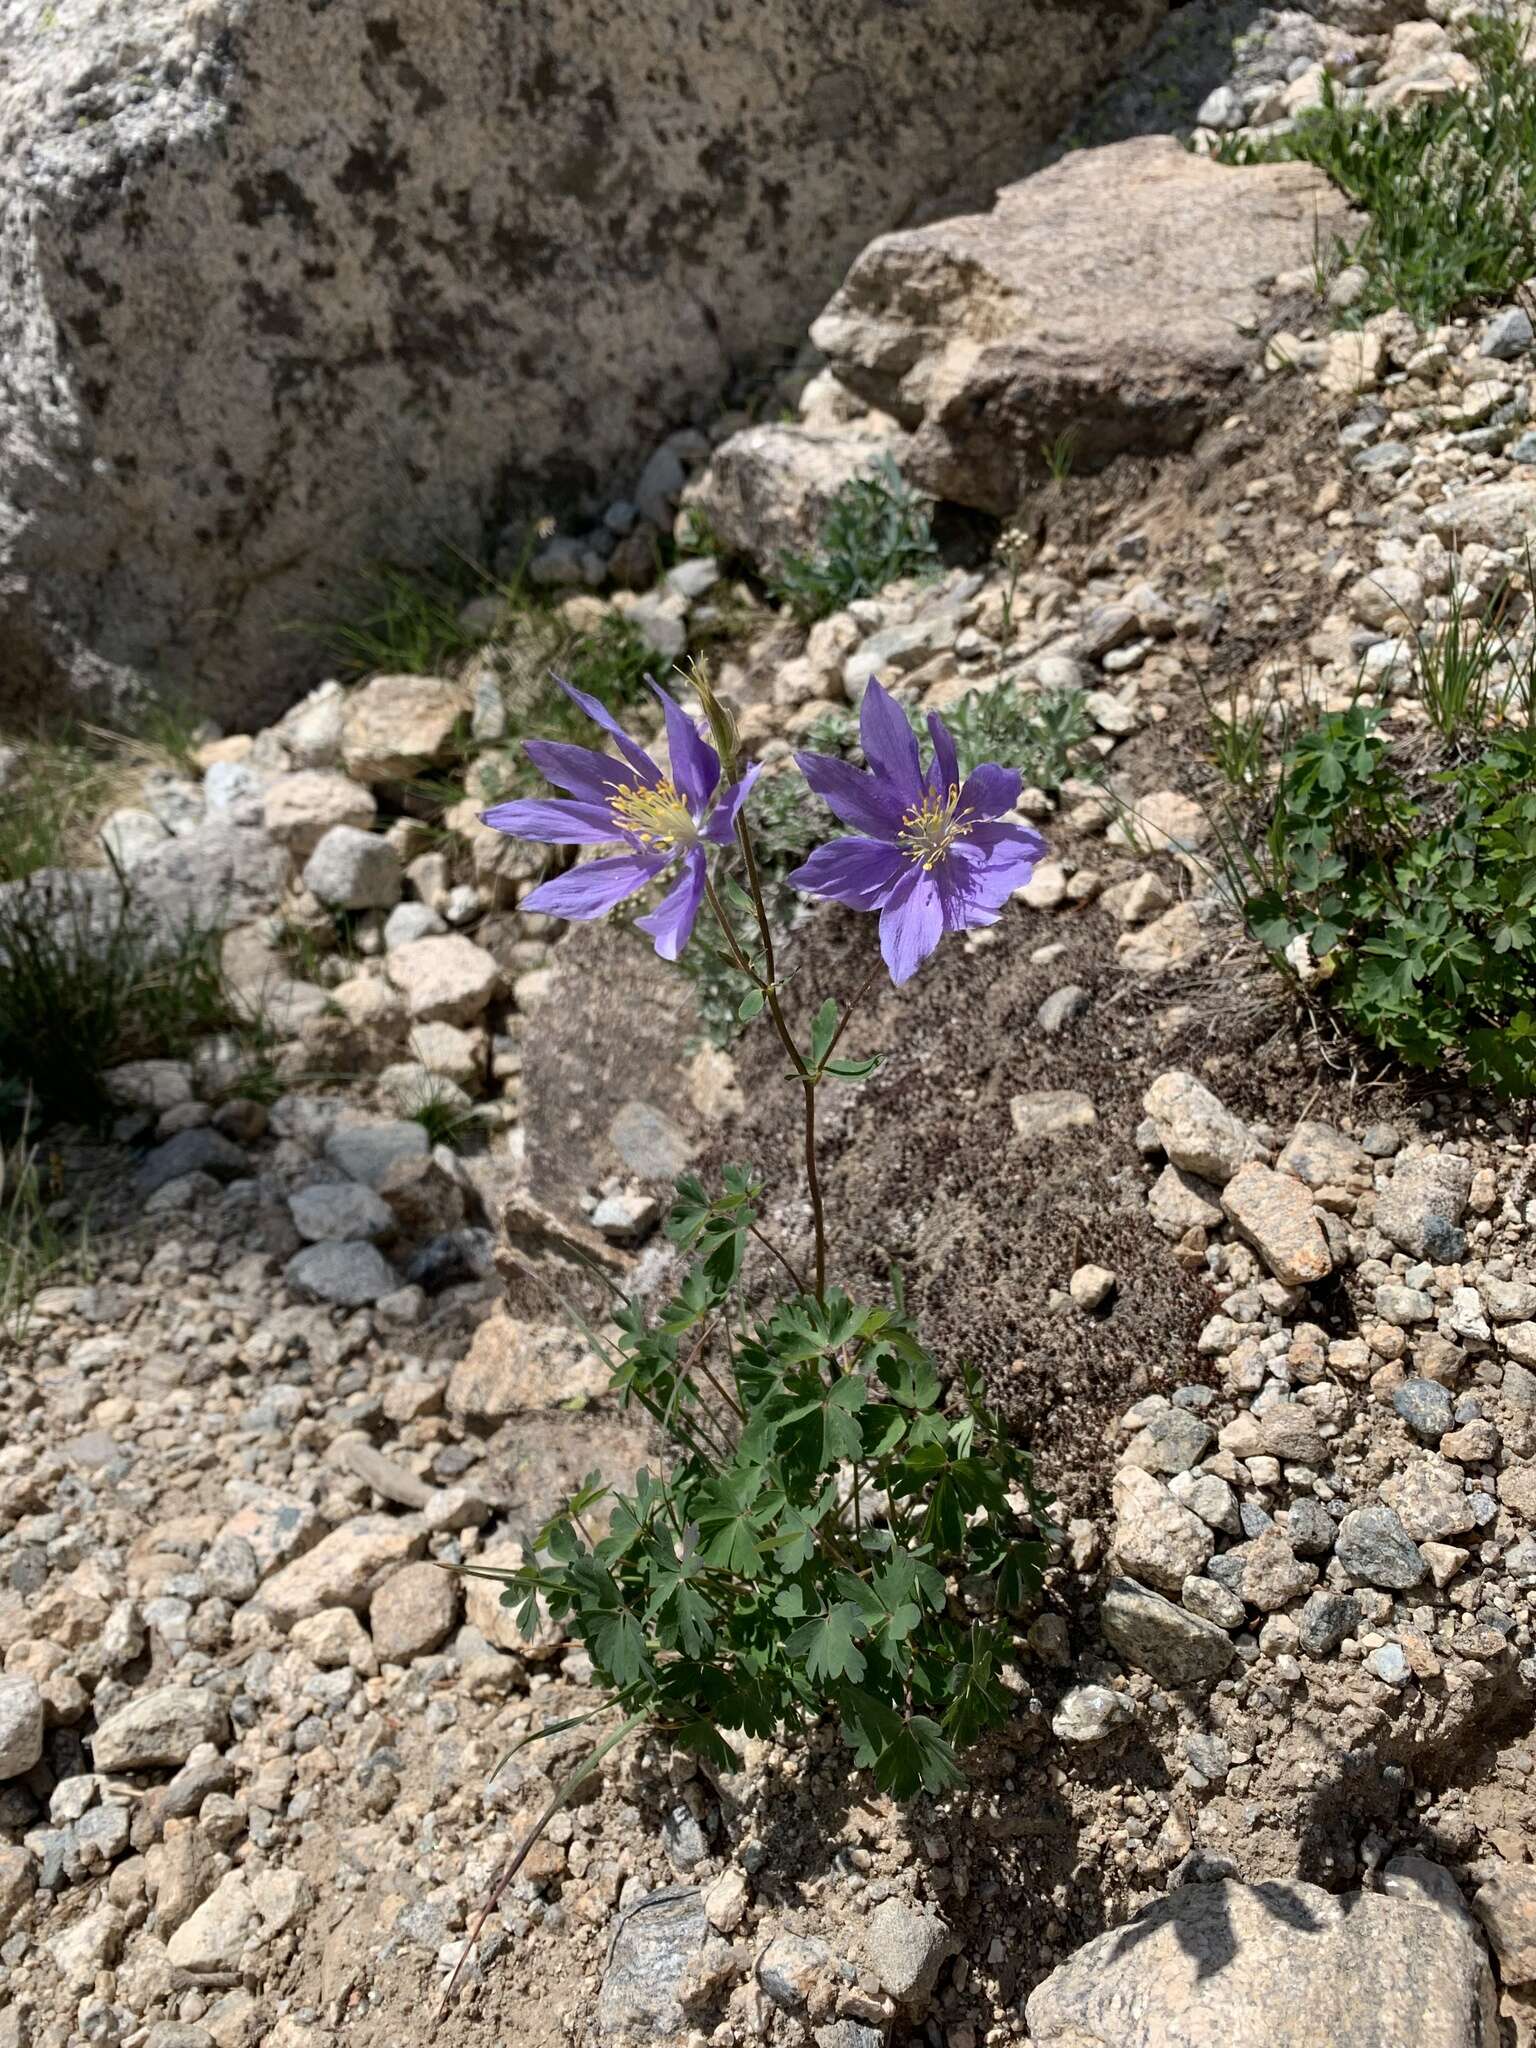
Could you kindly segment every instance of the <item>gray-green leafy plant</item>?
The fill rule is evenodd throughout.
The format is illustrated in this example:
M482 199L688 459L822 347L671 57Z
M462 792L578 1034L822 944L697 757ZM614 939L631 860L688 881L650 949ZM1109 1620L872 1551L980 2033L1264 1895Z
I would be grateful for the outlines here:
M850 480L836 493L822 521L814 550L808 554L786 553L769 580L770 593L805 623L826 617L904 577L930 573L939 562L931 525L931 501L907 483L889 454L877 461L870 475Z

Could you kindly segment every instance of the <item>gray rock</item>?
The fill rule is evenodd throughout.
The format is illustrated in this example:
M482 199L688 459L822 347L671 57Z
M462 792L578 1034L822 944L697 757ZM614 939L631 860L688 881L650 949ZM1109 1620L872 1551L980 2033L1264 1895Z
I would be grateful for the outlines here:
M108 1772L182 1766L201 1743L222 1747L229 1735L228 1711L222 1696L208 1689L172 1684L130 1700L103 1722L91 1739L95 1768Z
M426 1157L430 1150L430 1139L422 1126L412 1120L400 1120L336 1125L325 1141L325 1156L345 1174L375 1189L398 1160Z
M1086 1684L1072 1688L1061 1699L1051 1721L1052 1732L1058 1740L1076 1745L1097 1744L1135 1718L1134 1705L1127 1697L1104 1685Z
M1302 1496L1292 1501L1286 1515L1286 1534L1292 1548L1300 1557L1323 1557L1332 1551L1337 1525L1319 1502L1309 1496Z
M1405 1590L1420 1583L1427 1574L1427 1567L1396 1513L1386 1505L1373 1505L1350 1512L1341 1523L1335 1546L1336 1557L1352 1577L1385 1590Z
M1387 1643L1374 1650L1366 1657L1364 1668L1384 1683L1396 1689L1403 1689L1412 1679L1412 1669L1402 1648L1396 1643Z
M1181 1602L1190 1613L1227 1631L1241 1628L1246 1620L1246 1608L1241 1595L1212 1576L1192 1575L1185 1580L1181 1592Z
M389 909L398 903L402 884L400 860L393 846L381 836L344 824L331 827L319 841L302 870L304 884L320 903L337 910Z
M1156 1474L1172 1475L1189 1470L1205 1455L1214 1439L1214 1432L1205 1420L1180 1408L1170 1408L1153 1416L1122 1453L1122 1463L1136 1466Z
M670 1181L686 1169L696 1149L681 1128L670 1118L647 1102L635 1101L624 1104L611 1119L608 1132L609 1141L626 1169L641 1179Z
M933 1990L941 1966L957 1945L945 1923L933 1913L921 1911L898 1899L887 1899L877 1906L867 1924L864 1937L865 1952L882 1991L902 2005L921 2009Z
M1479 352L1484 356L1499 360L1513 360L1528 352L1533 342L1533 327L1530 317L1522 307L1512 305L1496 313L1483 329L1478 342Z
M42 1759L45 1709L40 1689L32 1678L13 1676L0 1679L0 1781L18 1777L30 1771Z
M347 1307L366 1306L394 1292L402 1285L399 1276L372 1243L331 1241L312 1244L289 1260L283 1276L288 1289L297 1299Z
M1226 1184L1256 1149L1245 1125L1190 1073L1176 1070L1159 1075L1144 1094L1144 1107L1156 1124L1164 1152L1173 1166L1219 1186Z
M35 708L50 677L107 695L158 674L214 715L258 727L297 695L324 655L292 622L333 619L370 561L425 568L443 544L474 549L492 502L539 503L578 439L588 481L639 463L663 425L714 404L731 364L767 333L796 334L871 233L911 210L979 202L1006 165L1051 140L1071 107L1129 56L1164 11L1159 0L1096 6L1049 0L1020 39L1003 35L985 0L955 5L913 77L909 20L882 10L856 22L783 0L742 11L704 64L695 19L614 17L594 0L560 0L546 16L511 15L494 0L444 0L430 35L393 42L363 11L325 7L296 39L283 12L256 12L225 38L183 0L142 0L130 22L92 16L63 36L45 7L9 20L0 116L4 173L0 351L8 365L0 619L10 709ZM587 163L592 175L528 183L506 172L505 137L519 123L530 163ZM682 471L671 442L636 495L665 521ZM818 61L786 72L766 104L760 82L810 38ZM128 458L156 445L153 487ZM595 155L589 126L594 103L609 109ZM458 202L501 180L495 204Z
M1088 990L1075 984L1068 984L1052 992L1039 1007L1036 1021L1041 1031L1047 1036L1055 1036L1087 1011L1091 1003L1091 996Z
M1232 1645L1225 1631L1185 1611L1135 1581L1120 1578L1110 1582L1101 1609L1101 1625L1107 1642L1127 1661L1166 1686L1178 1687L1216 1679L1224 1673L1232 1657Z
M599 2037L666 2038L681 2034L686 2024L678 1993L685 1972L704 1947L710 1933L700 1893L695 1887L672 1887L643 1896L620 1912L611 1940L596 2004L595 2029Z
M683 507L705 521L711 536L730 554L740 556L766 570L775 570L787 554L813 554L822 522L839 490L853 480L870 474L883 454L901 455L905 439L888 440L855 430L773 423L751 426L731 436L715 450L707 466L682 495Z
M831 1951L825 1943L815 1937L781 1934L771 1941L758 1959L756 1967L757 1981L763 1992L781 2011L796 2012L805 2010L811 1988L832 1961Z
M1311 1656L1321 1657L1332 1654L1346 1638L1359 1628L1359 1605L1354 1597L1320 1588L1309 1596L1298 1619L1298 1637L1301 1649Z
M1393 1406L1396 1413L1422 1441L1436 1443L1453 1428L1455 1420L1453 1404L1448 1390L1439 1383L1419 1378L1411 1378L1396 1388L1393 1394Z
M374 1240L386 1237L395 1226L393 1213L379 1195L362 1182L352 1180L335 1183L318 1183L298 1189L289 1199L289 1209L301 1237L310 1243L332 1240Z
M142 1162L134 1179L139 1195L148 1196L181 1177L199 1172L223 1183L247 1175L251 1169L248 1154L209 1126L203 1126L180 1132L153 1149Z
M1032 1993L1025 2008L1029 2039L1040 2048L1167 2048L1221 2042L1224 2048L1463 2048L1479 2048L1498 2039L1497 1998L1489 1963L1470 1916L1432 1866L1404 1857L1389 1867L1388 1892L1337 1896L1296 1880L1187 1885L1083 1947Z
M1442 1264L1459 1260L1466 1245L1459 1226L1467 1205L1473 1172L1471 1161L1449 1153L1432 1153L1398 1163L1387 1188L1378 1195L1375 1210L1376 1227L1404 1252Z
M1224 408L1257 354L1261 281L1310 263L1316 235L1343 230L1344 202L1322 177L1293 164L1232 170L1187 154L1172 137L1144 137L1108 148L1079 151L1030 179L1001 189L991 211L883 236L866 249L811 332L839 380L915 431L909 471L925 490L1000 516L1011 516L1040 461L1039 451L1069 426L1076 430L1078 462L1094 467L1125 450L1166 451L1186 446L1213 412ZM1058 288L1064 272L1079 282L1066 299Z
M404 902L395 905L385 922L383 932L385 947L389 950L414 943L422 938L445 934L449 926L437 910L423 902Z

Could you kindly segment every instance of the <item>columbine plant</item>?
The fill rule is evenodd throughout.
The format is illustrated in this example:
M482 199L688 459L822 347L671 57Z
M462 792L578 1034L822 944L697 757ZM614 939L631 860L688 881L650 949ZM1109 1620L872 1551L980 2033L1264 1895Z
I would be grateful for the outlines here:
M951 1396L904 1307L898 1275L886 1300L857 1299L829 1283L826 1217L817 1162L816 1104L823 1087L869 1077L878 1058L838 1056L857 1002L824 1001L803 1044L791 1027L747 812L756 768L742 768L730 715L698 676L709 737L660 689L670 764L665 768L592 698L569 693L613 742L615 754L531 740L528 755L566 796L506 803L483 814L493 828L550 843L621 847L536 888L525 907L570 918L595 918L665 875L674 879L658 908L637 921L666 960L679 958L706 904L748 989L742 1015L768 1018L802 1096L813 1248L808 1272L762 1228L763 1184L748 1168L728 1168L718 1191L683 1178L668 1233L693 1259L676 1294L656 1311L626 1303L606 1341L616 1389L651 1415L666 1451L623 1495L590 1482L540 1533L522 1570L492 1573L528 1635L552 1615L582 1642L623 1721L584 1768L646 1723L725 1770L737 1765L726 1734L772 1735L835 1714L856 1763L899 1798L958 1783L957 1753L1007 1715L1016 1621L1039 1583L1051 1526L1031 1470L963 1364ZM1018 772L988 763L961 780L951 735L935 716L927 766L901 707L873 680L862 702L863 770L825 755L797 757L808 784L856 834L819 847L792 878L803 891L879 915L881 954L894 981L906 982L947 933L993 923L1045 850L1036 832L1005 817L1020 793ZM750 1242L771 1252L776 1286L746 1278ZM727 903L746 918L752 940L741 940Z

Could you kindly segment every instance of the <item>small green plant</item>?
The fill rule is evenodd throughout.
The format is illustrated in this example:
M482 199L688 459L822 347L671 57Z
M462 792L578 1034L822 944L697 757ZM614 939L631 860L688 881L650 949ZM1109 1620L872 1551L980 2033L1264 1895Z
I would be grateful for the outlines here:
M100 1077L112 1065L138 1058L174 1056L232 1021L232 1006L222 973L216 937L194 930L168 934L141 913L125 877L80 877L72 887L55 887L36 876L0 889L0 1072L21 1080L43 1113L84 1122L96 1121L106 1108Z
M85 1263L88 1255L88 1225L80 1218L67 1225L58 1214L63 1194L59 1170L27 1136L30 1103L24 1100L16 1134L9 1144L0 1136L0 1336L19 1344L26 1335L34 1297L51 1272L67 1262Z
M361 593L358 618L314 632L328 643L341 671L354 676L373 673L434 674L478 645L484 636L466 629L459 620L464 606L472 598L496 593L495 581L457 556L449 556L432 572L409 571L385 563L378 566Z
M1414 789L1388 742L1382 709L1359 704L1325 717L1287 752L1268 829L1242 849L1244 911L1252 933L1278 962L1322 975L1332 1007L1373 1043L1413 1065L1436 1070L1453 1060L1475 1084L1515 1098L1536 1096L1536 723L1498 729L1472 759L1434 773Z
M78 737L22 745L22 766L7 787L0 805L0 884L18 881L38 869L66 866L107 801L114 777L114 765L101 751Z
M1434 632L1419 634L1412 659L1413 678L1418 695L1436 731L1446 740L1455 740L1467 732L1480 733L1488 721L1495 678L1503 644L1499 634L1468 614L1460 588L1451 593L1448 616Z
M423 1067L417 1087L413 1088L404 1114L423 1128L434 1147L440 1143L455 1149L468 1132L478 1127L483 1119L483 1112L475 1107L465 1107L459 1090L439 1075Z
M1288 134L1256 144L1237 137L1219 151L1227 162L1302 160L1321 168L1370 218L1359 242L1339 254L1366 271L1366 290L1345 317L1352 321L1398 306L1428 327L1482 300L1515 294L1536 268L1536 239L1531 222L1536 203L1536 75L1526 63L1525 30L1513 21L1482 16L1466 30L1466 49L1479 73L1476 85L1447 97L1377 110L1346 102L1327 80L1321 106L1302 115Z
M1079 427L1069 425L1051 440L1040 445L1040 456L1053 483L1059 485L1064 483L1072 473L1081 436Z
M771 594L806 624L829 615L903 577L930 573L939 561L931 529L931 502L906 482L890 455L880 458L871 475L849 481L837 493L824 517L813 554L785 554L770 582Z
M746 1170L728 1167L720 1194L682 1179L668 1234L698 1255L680 1291L652 1319L636 1307L620 1311L613 1350L614 1386L655 1421L670 1449L659 1471L642 1470L627 1494L590 1481L535 1538L536 1561L501 1579L524 1633L536 1635L544 1609L581 1640L620 1712L650 1722L721 1770L739 1768L722 1729L766 1736L835 1716L857 1765L896 1799L959 1784L958 1754L1011 1712L1006 1682L1018 1621L1038 1591L1052 1525L1029 1462L984 1400L976 1375L963 1371L958 1399L948 1404L935 1363L899 1305L875 1306L805 1286L760 1315L742 1311L736 1293L762 1190Z
M1004 682L989 691L972 691L944 714L955 741L962 776L987 759L1005 759L1018 766L1026 784L1053 793L1072 776L1097 772L1098 761L1089 744L1096 730L1082 689L1054 688L1030 694L1010 682Z

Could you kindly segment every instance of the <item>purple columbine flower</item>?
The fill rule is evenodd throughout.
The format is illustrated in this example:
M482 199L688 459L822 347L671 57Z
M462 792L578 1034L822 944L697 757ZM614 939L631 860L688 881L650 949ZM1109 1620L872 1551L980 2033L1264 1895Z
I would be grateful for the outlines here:
M916 738L903 710L873 678L862 700L860 732L868 773L836 757L800 753L795 758L809 785L842 820L866 836L837 839L817 849L788 879L801 890L861 911L879 911L882 954L895 984L908 981L946 933L995 923L1010 895L1026 883L1046 849L1042 836L1026 825L999 822L1018 799L1021 778L1017 771L983 763L961 784L954 740L936 713L927 716L934 761L923 770Z
M722 791L720 758L671 696L650 682L663 708L671 766L669 774L621 728L599 700L563 682L560 686L577 706L615 741L619 757L563 742L527 740L524 751L552 784L571 793L568 797L518 800L494 806L480 815L486 825L511 835L551 844L624 844L628 852L580 864L531 891L519 907L572 920L595 920L681 862L680 877L652 914L636 921L651 937L661 958L675 961L688 944L706 885L706 848L731 842L738 812L759 770L755 767Z

